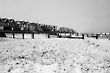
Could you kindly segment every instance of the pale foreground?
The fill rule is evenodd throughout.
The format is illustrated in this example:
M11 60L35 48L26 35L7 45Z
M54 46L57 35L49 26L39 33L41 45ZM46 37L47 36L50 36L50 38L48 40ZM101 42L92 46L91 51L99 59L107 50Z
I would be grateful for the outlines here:
M52 38L48 39L23 39L25 40L19 39L4 39L2 42L0 39L0 73L110 73L110 41L105 39L106 40L102 39L98 40L88 38L83 40L77 39L65 39Z

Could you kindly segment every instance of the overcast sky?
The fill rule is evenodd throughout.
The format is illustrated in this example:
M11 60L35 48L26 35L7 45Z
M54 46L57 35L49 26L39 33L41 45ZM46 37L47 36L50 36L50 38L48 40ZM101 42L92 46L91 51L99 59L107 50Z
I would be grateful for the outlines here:
M74 29L80 32L110 32L110 0L0 0L0 17L3 17L12 18L16 20L23 20L31 22L37 22L51 25L55 25L69 27Z

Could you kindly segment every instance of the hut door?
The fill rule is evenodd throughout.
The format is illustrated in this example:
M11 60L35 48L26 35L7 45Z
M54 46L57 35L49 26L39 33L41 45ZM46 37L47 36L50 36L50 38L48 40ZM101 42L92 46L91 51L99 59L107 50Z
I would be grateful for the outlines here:
M7 30L12 30L12 28L8 26L4 26L4 28L2 29Z

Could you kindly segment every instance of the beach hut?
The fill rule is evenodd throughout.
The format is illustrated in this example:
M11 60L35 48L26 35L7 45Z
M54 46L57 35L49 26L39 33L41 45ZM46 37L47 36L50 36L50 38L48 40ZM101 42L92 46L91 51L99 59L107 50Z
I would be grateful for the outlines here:
M2 18L3 26L3 30L11 30L12 28L13 27L9 24L9 20L6 18Z
M3 23L1 19L0 20L0 30L3 30Z

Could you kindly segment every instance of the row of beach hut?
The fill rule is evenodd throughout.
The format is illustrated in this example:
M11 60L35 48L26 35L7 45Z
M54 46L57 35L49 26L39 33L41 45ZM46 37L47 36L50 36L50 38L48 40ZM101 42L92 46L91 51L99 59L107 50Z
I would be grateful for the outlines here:
M2 18L0 18L0 32L2 36L4 32L5 33L12 33L13 34L13 38L15 38L14 35L14 33L22 33L23 37L24 40L24 34L27 33L31 33L32 34L32 38L34 38L34 34L38 33L36 34L43 33L48 34L48 38L50 38L50 35L54 35L59 37L62 35L60 33L64 34L69 33L74 33L76 32L72 29L71 29L64 27L60 27L60 28L56 26L49 25L36 23L32 23L23 21L16 21L12 19Z

